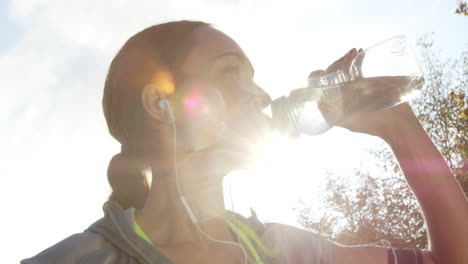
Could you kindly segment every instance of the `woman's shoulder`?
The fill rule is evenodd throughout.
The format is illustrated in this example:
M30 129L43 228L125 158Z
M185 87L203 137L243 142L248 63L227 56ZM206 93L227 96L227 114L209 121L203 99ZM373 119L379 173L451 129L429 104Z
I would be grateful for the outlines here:
M135 252L131 250L132 246L124 242L128 240L128 234L122 234L122 230L130 229L130 218L128 215L130 211L126 212L117 204L110 202L106 202L103 206L104 216L92 224L83 232L72 235L66 238L36 255L30 258L22 260L21 264L59 263L124 263L128 264L133 263L138 263L133 257Z
M278 248L282 259L279 263L322 263L326 264L331 263L332 249L335 244L324 237L320 235L307 230L284 224L268 222L264 223L258 219L257 214L252 209L251 216L243 219L260 237L267 247L273 249Z
M81 233L74 234L66 238L52 246L44 250L35 256L21 261L21 264L59 263L113 263L111 260L118 258L121 253L119 251L115 246L102 236L92 231L87 230Z
M335 244L322 236L304 229L299 228L288 225L276 223L266 223L267 229L263 235L263 239L269 241L274 244L278 245L281 250L281 254L285 259L285 263L331 263L332 249Z
M107 201L103 206L104 216L89 226L84 232L72 235L52 246L48 248L31 258L21 261L22 264L53 263L117 263L123 264L146 263L168 263L167 259L149 243L135 233L133 221L134 208L123 209L118 203L111 201Z

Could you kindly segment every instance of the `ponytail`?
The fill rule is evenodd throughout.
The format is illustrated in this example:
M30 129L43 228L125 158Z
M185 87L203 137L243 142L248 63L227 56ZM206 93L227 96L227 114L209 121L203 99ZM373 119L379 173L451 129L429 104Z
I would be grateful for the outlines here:
M125 209L131 207L139 209L143 208L151 186L147 168L144 164L135 157L121 153L119 153L112 158L109 164L107 174L108 180L112 189L112 192L109 199L117 202Z

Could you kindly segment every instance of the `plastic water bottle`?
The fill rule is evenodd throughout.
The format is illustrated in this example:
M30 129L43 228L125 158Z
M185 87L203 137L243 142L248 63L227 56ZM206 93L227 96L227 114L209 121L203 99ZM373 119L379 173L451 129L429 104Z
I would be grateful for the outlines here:
M348 68L319 77L309 79L309 86L291 91L289 95L278 98L272 102L271 107L273 126L281 132L291 137L296 137L302 133L310 135L317 135L326 131L350 115L361 112L377 111L395 106L413 95L415 91L419 91L424 85L424 79L414 53L408 43L406 37L398 36L379 43L363 51L358 53Z

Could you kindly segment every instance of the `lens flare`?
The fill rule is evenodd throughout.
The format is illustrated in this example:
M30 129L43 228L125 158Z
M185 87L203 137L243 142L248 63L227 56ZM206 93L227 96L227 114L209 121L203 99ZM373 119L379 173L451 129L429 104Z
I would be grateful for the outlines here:
M183 100L183 107L184 113L185 113L190 116L198 116L210 113L210 111L205 99L201 93L198 89L193 89Z
M185 106L190 109L195 109L197 106L197 101L193 98L187 98L185 101Z
M173 80L172 75L169 71L165 70L159 70L155 75L151 83L155 85L159 93L163 94L164 95L169 95L173 94L175 89Z

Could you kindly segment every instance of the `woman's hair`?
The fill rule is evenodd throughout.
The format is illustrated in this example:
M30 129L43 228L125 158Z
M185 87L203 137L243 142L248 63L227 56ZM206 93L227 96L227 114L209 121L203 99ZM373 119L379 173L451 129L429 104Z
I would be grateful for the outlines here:
M185 21L177 21L156 25L148 28L131 37L124 45L112 61L106 79L102 104L109 131L114 138L122 144L122 151L111 159L108 169L108 180L112 189L109 199L116 201L124 208L132 207L139 208L143 207L150 188L149 182L145 172L145 158L158 152L157 129L149 124L150 117L142 105L141 93L144 86L155 82L155 76L163 72L169 74L176 88L181 77L180 68L181 64L188 54L193 46L195 41L191 34L195 28L209 25L203 22Z

